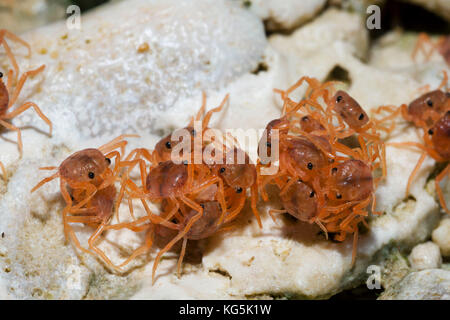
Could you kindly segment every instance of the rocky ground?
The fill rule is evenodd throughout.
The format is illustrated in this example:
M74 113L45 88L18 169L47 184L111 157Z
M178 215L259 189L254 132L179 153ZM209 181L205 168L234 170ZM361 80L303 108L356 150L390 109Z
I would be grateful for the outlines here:
M369 221L370 229L360 237L356 266L351 267L352 241L332 243L319 234L317 227L284 218L276 225L265 211L280 207L276 194L270 203L261 206L264 229L260 230L247 209L237 229L191 244L180 278L175 275L177 252L169 253L160 264L156 285L151 285L151 264L155 250L145 259L138 259L124 275L113 272L91 256L76 253L73 247L64 241L61 214L64 202L58 191L58 182L52 182L30 195L30 188L49 173L37 170L42 166L57 165L71 153L86 147L96 147L123 133L138 133L142 138L130 139L130 149L137 146L152 148L158 139L175 128L184 126L200 107L202 90L208 94L208 109L216 106L228 92L231 98L222 115L213 117L212 126L222 129L263 129L268 121L280 116L281 102L272 89L284 89L305 74L322 80L341 80L348 91L368 112L381 105L400 105L417 97L423 85L436 87L442 79L442 69L450 71L438 53L428 61L410 59L418 33L397 28L375 37L367 30L365 8L373 2L381 5L384 1L282 1L195 0L171 1L126 0L104 6L82 16L80 29L68 29L65 20L22 34L35 51L30 59L20 47L15 47L22 71L46 64L45 71L28 81L20 101L33 100L54 123L53 137L46 136L47 128L30 110L12 122L23 128L24 156L19 160L15 133L1 132L0 159L8 170L8 179L0 184L0 297L12 299L34 298L38 299L183 298L187 299L280 298L328 298L342 291L363 285L368 281L374 266L380 268L381 299L449 299L450 219L440 210L434 187L437 165L428 157L412 185L410 197L405 197L406 182L420 154L411 150L387 147L388 178L377 189L377 208L384 214ZM124 231L110 233L103 249L117 261L122 260L140 243L142 235ZM400 119L397 128L387 141L420 141L420 132ZM429 1L426 7L448 18L449 9L445 1ZM80 226L78 235L84 242L92 231ZM0 58L1 69L8 69L8 61L3 54ZM255 156L254 141L247 145ZM126 206L121 206L121 215L127 216Z

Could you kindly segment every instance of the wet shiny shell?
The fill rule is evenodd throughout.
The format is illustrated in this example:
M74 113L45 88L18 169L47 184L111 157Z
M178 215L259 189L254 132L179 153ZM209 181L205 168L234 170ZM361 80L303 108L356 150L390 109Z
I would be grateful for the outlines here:
M422 95L416 99L411 102L408 107L408 113L416 119L419 119L426 122L426 123L430 123L431 119L429 116L429 111L433 110L439 114L443 114L445 111L444 107L446 102L449 98L446 93L440 90L435 90Z
M91 202L91 206L98 208L96 216L97 216L103 219L109 219L113 212L113 208L116 195L116 189L114 185L111 185L107 187L98 191L97 192Z
M339 89L334 96L334 109L350 127L355 129L359 128L363 126L369 122L369 117L356 100L352 98L349 94Z
M289 156L293 162L295 168L304 171L308 171L323 167L328 163L325 156L320 149L317 148L313 143L308 140L304 138L297 138L289 141L289 146L287 149Z
M440 120L436 122L432 129L433 130L432 141L434 148L439 155L448 161L450 158L450 112L447 112Z
M176 164L171 161L166 161L161 163L156 167L151 170L146 179L146 186L149 196L155 198L165 198L173 196L177 196L182 195L188 179L188 166L183 164Z
M224 160L224 164L216 164L213 169L219 176L223 178L226 184L232 187L237 187L246 188L250 187L255 183L257 174L255 166L251 162L249 156L242 149L235 148L227 153Z
M304 116L303 116L300 121L300 125L302 130L308 133L310 133L314 131L318 131L325 130L325 129L320 122L320 121L317 120L308 115Z
M172 153L174 149L179 143L184 142L185 135L189 135L191 137L190 142L190 146L189 151L192 151L193 146L193 140L195 133L194 127L186 127L184 128L175 130L174 132L168 135L159 141L155 146L155 151L158 157L158 161L162 162L172 160ZM177 140L171 139L173 136L177 136L180 138ZM177 154L177 156L182 156L183 154L182 152Z
M62 162L59 168L59 172L62 178L68 181L79 182L89 182L95 184L97 184L102 181L100 175L109 167L109 163L103 154L98 149L88 148L74 153Z
M7 89L3 81L0 81L0 115L2 115L6 113L9 101L9 94Z
M217 201L202 202L201 204L203 207L203 214L201 218L194 223L187 233L187 237L192 240L197 240L206 238L214 234L220 227L217 223L222 213L220 205ZM182 226L184 227L188 224L189 220L199 213L193 209L189 211Z
M292 184L286 192L281 195L281 199L284 207L291 215L302 221L308 221L312 218L317 214L317 197L312 188L303 182L299 180Z
M362 200L368 197L374 190L372 173L370 167L360 160L348 160L335 167L337 170L332 170L335 184L341 195L343 200L354 201Z

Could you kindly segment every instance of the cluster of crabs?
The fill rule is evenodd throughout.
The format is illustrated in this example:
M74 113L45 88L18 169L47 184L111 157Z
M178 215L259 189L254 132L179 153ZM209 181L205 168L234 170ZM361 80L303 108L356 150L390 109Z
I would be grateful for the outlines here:
M62 213L65 236L81 251L94 255L119 272L135 258L148 252L155 247L159 249L153 263L153 281L162 256L178 243L182 242L177 268L180 271L188 240L199 240L235 228L248 199L259 228L263 227L257 204L261 197L265 203L275 196L280 198L282 207L268 212L276 222L277 214L288 214L303 222L317 224L327 239L343 242L348 234L353 235L352 265L355 261L359 228L370 214L377 215L375 189L388 173L384 137L395 129L397 117L402 117L423 131L423 144L412 142L390 143L395 146L417 148L423 152L408 182L407 195L415 174L427 155L448 166L435 178L436 188L442 208L449 213L440 184L450 171L450 94L441 89L447 85L446 72L438 89L425 93L407 105L397 106L380 106L369 116L354 98L342 90L336 90L337 82L322 83L315 78L303 77L286 91L275 89L284 103L280 118L269 121L258 145L258 158L254 163L233 136L208 134L214 129L208 127L212 114L221 112L228 99L228 94L220 105L205 114L206 98L204 93L202 107L185 128L178 129L162 139L152 149L138 148L126 153L127 139L137 135L122 135L98 148L85 149L72 154L58 166L40 168L44 170L57 170L54 174L44 179L33 188L32 192L54 179L59 178L60 191L66 205ZM7 86L0 82L0 124L18 132L21 151L20 130L1 119L10 119L33 106L43 120L52 125L35 104L29 102L9 113L5 112L14 104L27 77L42 71L44 67L25 73L18 82L19 69L5 38L19 42L29 47L23 40L4 30L0 34L0 39L15 70L9 72ZM117 266L98 245L108 230L123 230L146 233L143 243ZM80 224L93 229L85 247L81 244L73 228L73 224ZM128 203L129 219L125 222L120 222L118 211L123 202ZM133 207L138 201L146 214L135 218ZM302 99L295 100L292 96L301 87L305 89ZM156 237L164 240L164 245L156 246ZM159 209L151 209L155 203Z

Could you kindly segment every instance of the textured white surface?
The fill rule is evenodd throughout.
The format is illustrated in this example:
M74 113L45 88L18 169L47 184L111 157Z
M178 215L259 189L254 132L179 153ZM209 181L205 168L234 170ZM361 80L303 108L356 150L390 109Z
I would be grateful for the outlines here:
M434 243L430 241L425 243L415 246L412 251L408 259L411 265L411 267L417 270L431 269L440 268L442 264L442 259L440 251L439 246Z
M432 233L432 240L439 246L441 253L444 257L446 257L450 256L450 218L445 218L447 219L442 219L439 225Z
M198 108L198 103L193 106L185 106L183 99L199 93L203 90L219 88L240 76L255 69L262 57L266 42L262 23L256 16L227 1L198 0L192 1L151 1L133 0L118 3L82 16L80 29L68 30L64 22L27 34L26 38L39 54L34 54L30 64L35 65L44 63L48 65L45 75L41 75L40 92L32 96L51 119L60 119L55 125L55 137L64 136L70 130L80 134L80 138L84 138L128 132L157 132L162 112L178 102L186 113L179 115L185 123L190 113ZM148 50L139 53L139 47L148 45Z
M374 43L370 56L369 64L378 68L400 73L413 73L415 78L436 87L439 83L434 74L442 72L443 67L448 69L442 56L436 49L427 61L422 53L418 52L414 60L412 58L412 54L416 45L418 33L404 32L399 30L389 32ZM438 37L432 36L432 41L436 41Z
M390 300L394 299L403 300L450 300L450 271L439 269L430 269L411 273L398 283L383 293L380 299L385 300Z
M84 19L82 33L61 38L65 33L58 24L39 30L28 36L34 46L49 49L47 54L35 54L31 64L47 63L46 73L30 82L27 95L37 101L56 125L56 134L51 139L33 130L24 130L25 157L17 162L16 144L0 140L0 160L8 164L9 182L0 184L0 232L5 231L5 238L0 239L0 246L6 253L0 256L1 270L10 269L0 274L6 289L0 289L0 297L33 298L233 298L282 296L301 297L326 297L356 283L365 275L367 265L375 262L373 256L392 243L411 247L428 237L439 215L432 188L426 181L434 166L434 161L427 159L419 172L411 190L415 200L405 200L406 181L420 154L403 148L388 148L388 180L377 190L378 208L386 213L370 222L371 230L360 238L357 265L350 269L352 239L340 244L327 241L318 234L318 227L283 219L275 225L265 212L268 207L262 206L264 230L258 228L250 212L245 211L239 226L231 233L218 235L197 243L203 255L200 263L185 262L181 278L175 276L176 252L168 254L160 265L156 284L151 286L151 261L155 251L150 254L150 263L136 260L133 270L125 275L111 274L91 257L76 257L70 245L64 245L60 215L63 204L56 182L50 183L31 196L28 189L48 173L38 171L38 166L58 164L71 153L82 148L99 146L117 134L129 130L139 133L143 138L130 140L131 146L153 147L158 137L149 132L165 131L184 125L200 106L200 89L208 89L208 107L214 106L229 92L230 100L220 120L212 123L219 128L264 128L267 122L280 115L280 104L272 88L284 89L305 74L324 80L336 65L348 71L351 82L349 92L368 110L382 104L399 104L415 97L419 87L426 83L411 70L400 73L364 64L358 59L367 56L367 35L359 16L331 9L290 36L272 36L267 47L260 20L229 3L215 2L216 6L207 6L206 0L192 2L191 10L174 8L167 2L127 1L127 12L135 12L132 21L114 20L124 7L120 4L94 12ZM107 236L114 244L104 249L117 261L122 260L139 242L141 235L115 233ZM401 124L391 138L398 141L419 141L419 133L412 127ZM143 41L148 41L150 50L155 50L154 38L158 40L158 55L140 56L136 51ZM177 32L169 33L174 17L179 30L191 30L198 38L182 40ZM251 74L262 58L268 70ZM203 69L204 57L215 59L210 71ZM217 23L213 36L205 30L207 23ZM146 76L157 76L161 82L145 83ZM89 234L86 229L78 234L84 242ZM216 57L214 50L222 46L228 48ZM192 79L198 76L201 80L198 88ZM275 198L269 206L280 207ZM121 206L121 213L127 215L126 206ZM156 17L169 25L159 25ZM12 134L6 133L1 136L15 138ZM37 127L42 123L32 118ZM198 23L201 16L206 24Z

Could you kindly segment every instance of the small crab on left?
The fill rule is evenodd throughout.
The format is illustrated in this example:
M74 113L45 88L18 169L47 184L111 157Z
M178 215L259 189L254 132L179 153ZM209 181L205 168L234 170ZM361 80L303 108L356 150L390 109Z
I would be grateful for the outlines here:
M45 64L36 69L24 73L19 77L19 68L15 58L5 38L7 37L26 46L30 52L30 46L23 40L8 31L3 29L4 30L0 30L0 44L4 46L6 53L12 64L14 70L9 70L6 85L3 79L4 74L0 72L0 126L17 132L18 146L21 158L23 151L23 147L21 133L21 129L8 122L12 119L24 112L30 108L33 108L41 119L49 125L49 135L52 136L52 123L35 103L31 102L26 102L19 107L13 110L11 110L17 101L21 91L28 77L37 75L45 69ZM0 161L0 169L2 170L3 178L6 179L6 169ZM15 87L13 88L15 82Z
M82 247L70 224L75 223L81 223L96 228L89 239L90 247L96 241L113 215L113 209L122 199L117 193L114 183L120 179L119 174L125 163L121 159L124 153L125 147L128 143L125 138L139 136L123 134L98 148L90 148L75 152L64 160L58 167L41 167L40 170L58 170L54 174L40 181L31 191L31 194L45 184L57 178L60 180L60 191L66 203L63 213L64 232L67 240L71 240L74 245L82 251L90 254L94 253ZM115 162L113 170L109 168L113 158Z

